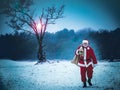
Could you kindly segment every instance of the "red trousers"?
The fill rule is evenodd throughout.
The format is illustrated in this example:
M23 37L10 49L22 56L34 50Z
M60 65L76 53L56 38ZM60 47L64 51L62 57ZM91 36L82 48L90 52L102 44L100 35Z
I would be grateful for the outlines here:
M82 82L86 82L87 79L85 78L92 79L93 69L92 65L91 65L87 67L80 67L80 73Z

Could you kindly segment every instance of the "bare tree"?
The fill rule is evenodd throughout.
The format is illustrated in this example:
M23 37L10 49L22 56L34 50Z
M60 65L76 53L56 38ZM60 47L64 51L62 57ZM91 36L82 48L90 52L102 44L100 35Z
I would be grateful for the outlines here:
M3 4L5 8L2 8L1 13L7 15L5 16L9 17L9 21L6 22L6 24L15 30L21 30L29 32L33 32L35 35L39 46L37 55L38 61L39 59L38 63L41 62L45 62L46 60L45 53L43 49L44 48L43 44L43 40L48 24L55 24L55 21L60 18L63 18L64 6L63 4L61 7L57 8L55 6L49 7L45 9L43 7L41 14L38 18L39 18L39 21L35 21L34 17L34 13L31 9L30 11L30 7L33 3L32 0L7 0L7 4L5 1ZM32 31L26 29L26 26L28 29L28 27L32 29Z

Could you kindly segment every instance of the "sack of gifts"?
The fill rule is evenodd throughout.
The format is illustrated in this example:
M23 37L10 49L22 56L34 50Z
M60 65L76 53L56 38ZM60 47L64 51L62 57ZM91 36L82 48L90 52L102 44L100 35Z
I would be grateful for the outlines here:
M78 55L76 55L72 58L74 59L70 62L78 66L79 58L81 56Z
M83 48L81 47L77 50L77 54L79 54L74 56L72 61L70 62L78 66L78 61L79 63L80 58L83 58L84 52L83 53Z

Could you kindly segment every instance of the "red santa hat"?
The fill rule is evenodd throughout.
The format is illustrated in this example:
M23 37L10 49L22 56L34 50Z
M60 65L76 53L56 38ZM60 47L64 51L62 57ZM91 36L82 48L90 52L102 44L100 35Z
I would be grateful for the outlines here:
M82 44L85 43L89 43L88 40L84 40L83 39Z

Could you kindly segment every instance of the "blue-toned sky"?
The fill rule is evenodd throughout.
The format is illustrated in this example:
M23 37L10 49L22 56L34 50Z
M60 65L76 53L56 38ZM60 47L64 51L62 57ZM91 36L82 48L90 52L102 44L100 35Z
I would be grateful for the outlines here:
M61 30L65 28L70 29L74 29L76 31L80 29L87 28L91 28L97 30L101 29L105 29L112 30L118 28L116 27L120 27L120 0L33 0L35 3L33 8L35 8L37 12L35 13L40 14L41 14L41 9L43 8L47 8L49 6L54 6L52 5L58 6L65 5L64 18L57 20L55 25L48 25L47 30L49 32L55 32L59 30ZM2 24L2 30L1 32L6 32L3 30L5 26L5 25Z

